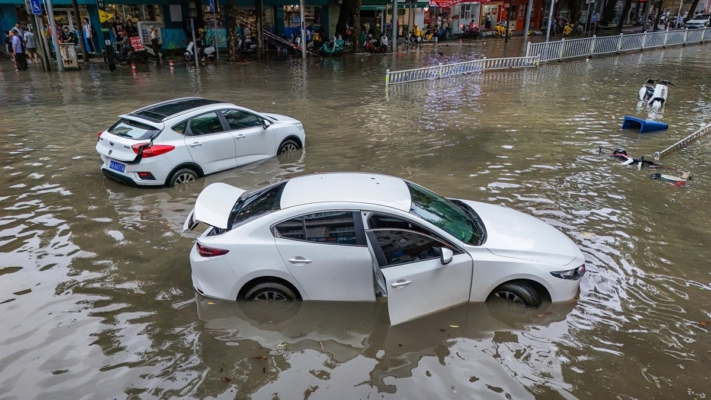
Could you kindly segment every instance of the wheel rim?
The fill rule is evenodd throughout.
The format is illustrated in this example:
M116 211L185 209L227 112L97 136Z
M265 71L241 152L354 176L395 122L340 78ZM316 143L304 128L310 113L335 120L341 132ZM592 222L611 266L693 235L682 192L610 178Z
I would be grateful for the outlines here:
M175 182L174 186L178 186L195 181L195 177L192 174L188 173L183 173L178 176Z
M252 301L287 301L288 299L281 293L276 291L266 290L268 291L263 291L252 297Z
M525 305L524 301L517 295L515 293L508 291L499 291L495 293L495 295L500 298L506 300L515 304L518 304Z
M282 147L281 154L287 153L290 152L297 150L297 146L292 143L287 143Z

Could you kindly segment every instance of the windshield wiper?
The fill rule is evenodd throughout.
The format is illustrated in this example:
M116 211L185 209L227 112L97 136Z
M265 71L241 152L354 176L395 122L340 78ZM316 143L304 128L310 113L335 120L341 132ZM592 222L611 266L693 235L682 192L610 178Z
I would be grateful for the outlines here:
M474 227L478 231L480 235L477 245L482 245L486 242L487 236L487 232L483 221L477 213L470 206L463 202L459 200L455 199L448 199L462 210L468 216Z

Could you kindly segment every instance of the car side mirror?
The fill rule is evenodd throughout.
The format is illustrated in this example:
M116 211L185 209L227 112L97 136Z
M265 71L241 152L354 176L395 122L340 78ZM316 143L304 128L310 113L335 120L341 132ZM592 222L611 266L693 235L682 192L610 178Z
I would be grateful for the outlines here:
M442 247L441 249L440 247L441 253L441 257L440 255L442 265L446 265L450 263L452 261L453 257L454 254L452 250L448 248Z
M264 130L268 129L268 128L271 124L271 122L265 119L263 120L262 121L262 126Z

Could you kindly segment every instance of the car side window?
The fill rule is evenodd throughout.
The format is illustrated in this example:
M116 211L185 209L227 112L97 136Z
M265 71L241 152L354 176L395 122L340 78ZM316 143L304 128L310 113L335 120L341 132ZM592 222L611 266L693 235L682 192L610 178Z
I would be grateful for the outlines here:
M261 118L251 113L239 110L221 110L222 114L232 130L236 130L254 127L262 126L263 123Z
M304 225L306 230L306 234L308 242L341 244L348 245L357 245L357 240L353 212L347 211L335 211L331 212L324 212L312 214L304 216Z
M378 260L381 268L385 268L399 265L427 260L441 258L441 247L450 247L433 238L416 232L411 231L393 230L385 229L369 231L370 237L376 240L382 252L383 257Z
M399 217L382 214L372 214L368 220L368 225L370 229L395 229L416 231L429 236L434 236L432 232L418 225Z
M185 132L187 125L187 120L172 127L172 130L176 132L181 134L185 134Z
M306 238L303 223L303 219L300 217L283 222L279 224L275 227L281 237L286 239L301 240L305 240Z
M291 219L280 223L274 227L276 232L282 238L287 239L307 241L312 243L346 245L365 245L365 239L362 226L358 228L357 224L362 224L359 218L359 213L351 211L330 211L324 212L314 213Z
M209 113L203 114L192 118L190 121L190 130L191 134L196 136L216 133L223 132L224 130L222 123L218 116L214 111Z

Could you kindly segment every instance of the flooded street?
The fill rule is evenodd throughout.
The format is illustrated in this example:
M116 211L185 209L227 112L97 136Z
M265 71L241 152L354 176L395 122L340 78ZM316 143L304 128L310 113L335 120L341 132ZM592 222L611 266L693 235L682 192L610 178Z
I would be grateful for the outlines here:
M627 167L598 154L598 147L624 148L633 156L652 155L711 121L710 45L703 45L563 63L384 88L385 69L406 69L482 56L485 47L443 47L404 54L346 56L334 59L284 60L203 68L198 72L181 65L131 74L129 67L112 74L97 65L78 73L44 74L33 68L17 76L10 62L0 62L0 94L2 98L0 163L4 176L0 190L0 399L102 399L106 398L405 399L702 399L711 397L711 219L708 208L711 191L711 140L707 136L661 160L666 165L691 171L694 178L683 188L650 178L652 171ZM587 268L578 302L552 305L511 315L501 304L469 304L390 328L386 303L360 304L296 303L274 315L251 305L197 298L191 284L188 255L196 234L179 232L201 189L216 181L251 190L296 175L332 171L362 171L388 174L411 180L443 195L503 205L542 219L570 236L585 253ZM136 189L105 179L95 150L96 134L115 122L118 115L158 101L192 95L227 101L259 111L288 115L303 121L307 137L305 152L208 176L182 188ZM673 81L663 119L671 129L644 135L619 129L624 114L647 118L649 113L635 109L637 92L648 77ZM489 48L486 57L521 52L520 41L515 49Z

